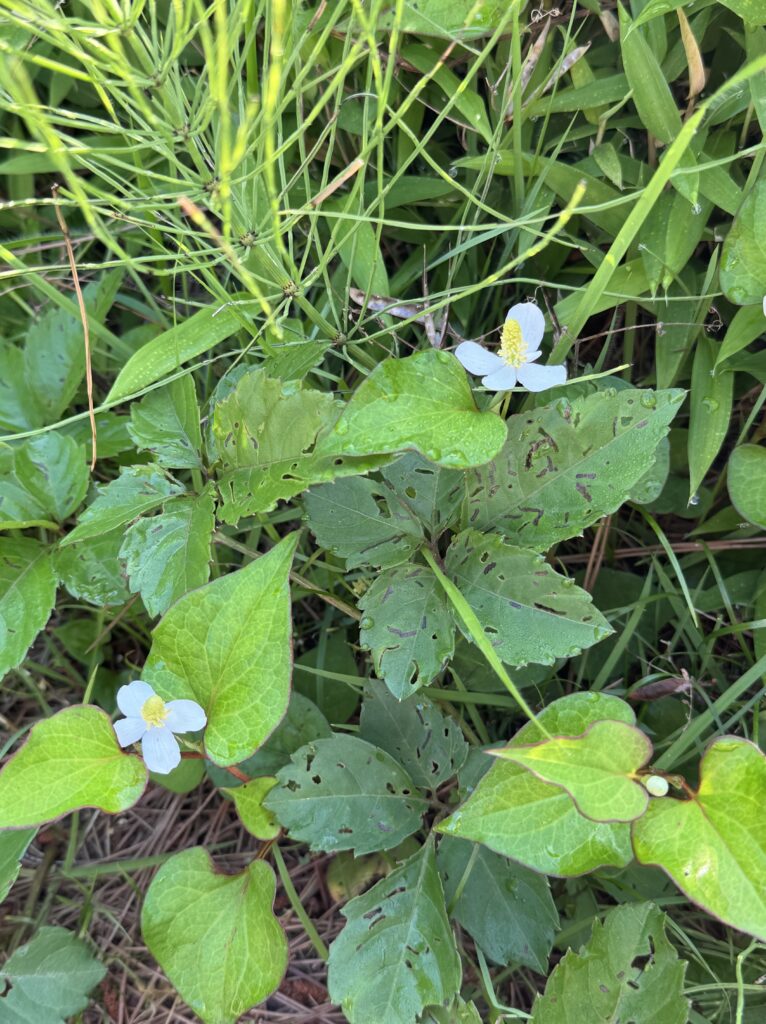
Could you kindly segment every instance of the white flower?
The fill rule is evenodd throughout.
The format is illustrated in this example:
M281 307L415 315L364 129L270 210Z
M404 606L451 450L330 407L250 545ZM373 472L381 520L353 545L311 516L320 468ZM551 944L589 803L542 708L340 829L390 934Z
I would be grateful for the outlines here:
M116 699L119 709L126 717L113 724L120 746L124 748L140 740L142 744L142 756L149 770L159 774L168 774L181 762L180 747L173 733L185 733L202 729L206 723L205 711L193 700L184 699L167 702L157 695L151 686L143 680L136 680L119 688Z
M482 384L493 391L504 391L513 388L518 382L530 392L540 392L566 382L567 373L565 365L546 366L534 364L541 354L539 346L544 333L545 319L538 306L532 303L519 303L510 308L502 329L500 350L497 354L490 352L481 345L472 341L463 342L456 347L455 355L466 370L473 374L482 376Z

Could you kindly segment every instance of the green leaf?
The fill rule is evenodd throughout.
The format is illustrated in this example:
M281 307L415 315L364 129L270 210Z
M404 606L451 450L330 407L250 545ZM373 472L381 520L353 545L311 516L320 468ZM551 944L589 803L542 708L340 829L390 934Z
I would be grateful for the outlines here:
M507 14L507 5L501 0L418 0L417 4L408 3L403 9L400 25L403 32L449 39L470 39L492 34L495 29L499 19ZM380 15L379 28L391 29L395 17L398 22L399 12L389 14L385 9Z
M164 774L150 772L149 777L151 782L164 788L173 793L184 794L196 789L205 773L204 762L200 759L183 759L171 772Z
M88 1001L88 994L106 975L106 967L94 958L87 945L71 932L63 928L46 926L39 929L30 942L16 950L0 970L0 981L7 990L0 998L0 1017L5 1024L61 1024L86 1008Z
M328 720L334 723L345 723L356 713L359 703L359 694L354 685L320 673L330 673L359 679L359 673L352 645L345 629L337 629L320 634L317 645L296 658L293 682L293 689L313 701ZM316 736L308 735L294 749ZM316 674L311 669L318 670Z
M432 841L428 843L399 868L364 894L349 901L342 911L347 923L332 945L329 960L329 988L331 1001L340 1004L350 1024L377 1022L388 1024L412 1024L427 1004L447 1004L459 990L461 979L460 961L446 913L442 888L436 866Z
M763 801L766 790L766 757L753 743L733 736L717 738L707 749L701 762L699 790L686 801L667 797L652 800L644 817L633 823L633 844L639 862L660 866L690 900L733 927L766 941L766 817L763 812Z
M723 246L719 275L720 286L726 298L737 305L761 304L766 291L766 179L758 179L748 191L734 219Z
M733 397L734 373L726 369L714 373L717 348L715 341L703 333L698 339L694 357L690 403L690 418L688 438L689 496L695 495L719 451L730 426Z
M760 0L721 0L721 3L743 19L748 25L766 25L766 12Z
M78 525L62 540L61 547L107 533L162 505L167 499L184 494L184 488L150 465L140 465L123 469L116 479L105 485L98 486L97 497L85 510L79 518Z
M516 744L491 752L497 757L525 767L541 780L560 786L571 796L581 814L595 821L631 821L643 814L649 802L648 792L643 784L636 779L636 772L650 761L653 749L648 737L638 729L624 722L606 720L595 723L578 737L554 736L526 746Z
M445 560L445 569L477 616L497 653L508 664L522 666L528 663L553 664L557 658L573 656L613 632L607 621L593 605L591 596L568 579L557 575L540 554L506 543L500 536L469 530L454 537Z
M24 352L9 342L0 339L0 364L3 370L0 380L0 429L10 432L23 431L35 429L43 425L43 413L37 401L36 394L24 363Z
M360 720L359 737L391 754L405 769L414 783L421 788L432 790L440 786L459 771L466 759L469 749L458 724L452 719L445 717L430 700L421 698L400 702L379 684L367 683Z
M404 700L428 683L442 670L454 651L455 629L450 609L445 600L443 592L432 572L426 567L411 565L391 569L379 574L358 603L363 615L360 621L360 645L371 651L376 673L386 684L397 699Z
M393 453L414 448L432 462L450 468L465 468L485 463L497 454L506 439L506 422L493 412L478 412L465 372L454 356L433 349L419 352L405 359L387 359L380 363L358 387L331 431L321 441L318 450L324 454L341 454L355 456Z
M445 469L430 462L415 452L405 455L386 466L381 471L385 480L393 489L399 502L405 507L424 525L431 536L436 537L452 524L457 516L465 489L465 474L461 471Z
M175 855L161 867L147 891L141 915L141 928L145 943L183 999L206 1024L233 1024L241 1015L268 997L279 986L287 965L287 940L273 912L275 880L272 868L262 860L254 860L239 875L218 874L206 851L198 846Z
M595 920L590 941L577 953L571 948L552 972L543 995L537 997L533 1009L532 1024L567 1024L571 1021L631 1022L635 1024L687 1024L689 1005L683 994L686 964L681 961L665 933L665 914L650 902L611 908L603 923Z
M367 564L384 568L406 562L424 539L419 523L406 508L398 507L395 499L388 501L385 491L380 484L363 477L351 477L315 487L308 491L304 499L310 527L320 545L346 560L347 570Z
M712 206L708 199L695 204L676 191L669 191L662 194L643 224L639 234L639 247L653 295L660 286L666 291L674 280L687 265L705 230Z
M57 583L53 569L50 550L36 541L24 538L13 539L0 537L0 678L21 663L28 649L41 629L45 626L54 605Z
M482 1024L478 1010L473 1002L467 1003L458 995L451 1007L431 1006L427 1007L422 1018L422 1024Z
M513 961L547 975L549 956L554 937L558 929L558 916L547 878L479 845L473 861L472 844L444 835L438 848L437 861L451 915L473 938L488 958L496 963L505 965ZM470 872L457 902L451 905L470 862Z
M263 800L278 782L274 776L263 776L252 780L241 786L221 790L233 799L239 817L245 829L252 835L261 840L267 840L275 838L279 835L279 826L273 816L263 805Z
M582 874L604 866L624 867L632 858L629 825L621 823L596 823L582 816L570 796L561 788L541 781L523 767L497 760L469 797L451 816L436 827L438 832L476 841L541 873L565 877ZM631 708L618 698L593 691L578 693L554 701L541 711L536 720L528 722L511 741L511 745L532 743L543 739L542 726L552 734L572 736L584 733L593 723L603 720L621 721L633 726L636 719Z
M748 306L738 309L728 324L726 332L717 352L715 364L716 370L727 360L748 346L766 331L766 321L761 304L753 306Z
M0 833L0 904L4 901L11 889L20 871L21 865L20 861L36 834L36 829L12 831Z
M89 475L84 450L74 439L56 432L49 432L27 440L15 453L15 477L45 512L46 516L60 522L70 516L84 500L89 485Z
M624 68L633 96L633 100L643 125L656 139L665 144L672 143L681 130L681 117L661 66L650 45L640 31L633 29L631 20L623 6L619 3L620 43Z
M358 855L393 848L419 828L427 805L423 797L415 793L413 782L399 764L385 752L355 736L336 735L329 739L319 739L301 748L292 755L291 763L277 773L279 786L270 792L264 803L294 839L308 843L312 850L337 851L351 849Z
M95 807L109 813L119 813L134 805L145 790L147 775L143 762L136 755L124 753L120 748L109 718L101 709L91 705L80 705L67 708L34 724L26 741L0 771L0 828L29 828L55 819L80 808Z
M439 88L443 99L454 99L452 117L461 122L472 131L476 132L488 143L493 144L493 134L482 95L469 89L464 90L460 88L460 78L449 68L442 64L431 78ZM428 74L436 66L439 59L438 53L424 46L416 44L409 44L401 48L401 59L423 74Z
M132 405L129 432L138 449L152 452L160 465L171 468L202 468L201 443L200 416L193 377L188 373L163 388L150 392L139 402Z
M577 535L604 516L613 512L629 497L631 490L653 465L659 443L667 435L670 423L677 412L685 394L680 389L657 392L628 389L610 389L570 401L565 398L541 409L508 418L508 440L501 454L485 467L468 474L467 496L462 525L501 531L513 542L544 552L555 543Z
M73 596L97 606L112 606L125 604L130 597L124 576L119 554L125 535L121 527L104 534L57 550L54 557L55 570L61 582Z
M733 504L741 516L761 529L766 529L766 448L752 443L736 447L729 457L727 476L728 491Z
M281 720L287 710L292 665L290 599L288 577L299 534L293 533L246 567L226 575L179 598L154 630L153 643L145 669L145 676L165 699L193 698L206 710L207 722L204 740L207 758L224 767L244 760L260 747Z
M125 562L131 593L139 592L150 616L161 615L178 599L188 592L207 583L210 575L211 541L215 525L213 493L208 488L200 496L193 498L178 498L168 503L160 515L140 519L127 530L119 555Z

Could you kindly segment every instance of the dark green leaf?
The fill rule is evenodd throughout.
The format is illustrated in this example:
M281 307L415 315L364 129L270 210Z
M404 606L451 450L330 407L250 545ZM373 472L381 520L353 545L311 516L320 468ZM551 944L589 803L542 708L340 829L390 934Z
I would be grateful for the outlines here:
M465 473L446 469L430 462L417 453L408 453L382 469L382 475L395 491L397 499L415 515L432 537L438 536L443 530L452 525L459 511L465 488Z
M61 582L73 596L96 606L111 606L124 604L130 598L119 554L125 535L121 527L104 534L57 550L54 559L55 568Z
M131 407L131 417L130 434L139 450L148 450L154 454L159 464L171 468L198 468L202 467L200 417L193 377L189 374L179 378L163 388L151 392Z
M18 538L14 539L0 537L0 679L9 670L20 664L38 633L46 624L54 603L57 583L50 550L35 540Z

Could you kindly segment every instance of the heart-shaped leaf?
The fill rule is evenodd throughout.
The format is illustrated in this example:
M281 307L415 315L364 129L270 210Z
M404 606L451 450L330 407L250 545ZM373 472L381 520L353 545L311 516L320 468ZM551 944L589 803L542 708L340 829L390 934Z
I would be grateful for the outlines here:
M278 987L287 965L287 943L283 932L273 913L275 882L273 870L263 860L255 860L241 873L234 875L217 874L206 851L198 847L175 855L162 866L147 891L141 915L142 934L146 944L184 1000L206 1024L233 1024L242 1014L262 1001Z
M541 780L563 787L573 799L580 813L595 821L631 821L645 812L649 799L646 787L635 778L635 773L649 761L653 748L647 736L638 729L624 722L604 720L595 723L579 736L554 736L531 745L513 745L491 752L497 757L525 767Z
M259 839L266 840L275 838L279 833L279 827L272 814L262 805L265 797L277 783L277 779L272 776L264 776L253 779L241 786L222 790L233 799L239 817L246 830L252 835Z
M295 532L246 567L226 575L181 597L172 607L154 630L153 643L143 675L165 699L192 698L206 710L205 748L208 758L221 767L238 763L253 754L277 726L287 710L292 664L290 598L288 578L298 536Z
M766 795L766 757L754 744L740 738L727 736L717 739L708 747L701 762L699 790L690 799L680 800L667 797L652 800L645 815L633 823L633 845L639 862L660 866L690 899L726 923L766 942L766 815L763 808Z
M48 822L74 810L93 806L108 813L118 813L132 806L142 796L147 780L147 770L138 756L122 752L109 718L101 709L89 704L65 709L35 725L21 748L8 761L0 772L0 828L26 828Z

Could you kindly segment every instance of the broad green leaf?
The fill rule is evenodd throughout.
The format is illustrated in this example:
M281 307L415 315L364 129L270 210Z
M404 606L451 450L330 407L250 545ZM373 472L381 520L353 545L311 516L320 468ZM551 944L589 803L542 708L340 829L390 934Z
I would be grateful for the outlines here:
M292 755L291 763L276 773L280 784L264 799L264 804L287 830L292 838L308 843L312 850L338 851L350 849L359 855L393 848L419 828L427 804L423 797L416 793L413 782L401 766L385 752L355 736L338 734L328 739L319 739L301 748Z
M422 1024L483 1024L478 1011L474 1002L467 1003L458 995L451 1007L431 1006L427 1007L421 1019Z
M702 236L707 224L712 205L708 199L694 204L676 190L663 193L645 221L639 233L639 246L653 296L660 285L665 291L687 265Z
M533 1009L531 1024L569 1024L577 1021L630 1022L634 1024L687 1024L689 1005L683 994L686 964L678 958L677 952L665 934L665 914L650 902L615 907L609 911L603 923L595 919L590 940L578 953L571 948L549 977L544 994L537 997Z
M0 374L0 430L11 432L35 429L43 425L44 418L32 381L28 376L24 361L24 351L9 342L0 339L0 366L3 370Z
M648 0L640 13L638 13L632 25L629 30L632 33L638 26L647 22L656 17L669 13L686 4L689 0Z
M570 401L564 398L539 410L510 417L508 421L508 440L502 452L489 465L468 474L467 497L463 515L463 526L499 530L515 543L543 551L557 542L574 536L620 506L654 462L658 446L685 396L679 389L657 392L628 389L610 389Z
M13 539L0 537L0 678L21 663L29 647L46 623L54 604L57 584L50 550L35 540L23 538Z
M406 562L424 539L420 524L407 509L400 506L393 497L391 501L387 500L386 490L379 484L363 477L351 477L315 487L309 490L304 499L309 525L319 544L345 560L348 569L367 564L384 568Z
M201 310L181 323L155 337L131 356L118 375L106 399L109 404L137 393L176 371L184 363L204 353L242 328L249 329L249 317L245 306L238 306L238 298L252 298L248 295L233 295L229 304L223 306L217 302Z
M649 505L658 499L662 493L669 477L670 469L670 445L668 437L661 440L658 446L655 461L651 468L641 478L631 490L629 500L640 505Z
M730 426L733 397L734 373L726 369L714 373L717 346L713 339L703 334L697 341L692 372L688 442L689 486L689 496L695 495L719 451Z
M49 432L27 440L15 453L15 477L46 513L46 517L60 522L72 514L84 500L89 485L89 476L84 449L71 438L56 432Z
M667 144L673 142L681 129L681 117L669 86L659 62L648 41L638 29L631 31L632 23L623 6L619 3L620 40L622 59L628 82L633 94L632 98L644 128L661 142Z
M44 926L39 929L29 943L16 950L0 969L0 982L7 991L0 997L0 1018L4 1024L62 1024L86 1008L89 993L103 978L107 971L104 965L94 958L87 944L65 928Z
M21 866L20 861L36 834L36 829L12 831L0 833L0 904L4 901L19 874Z
M332 429L317 446L320 453L365 456L373 454L390 454L411 449L418 451L432 462L450 468L465 468L486 463L497 454L506 439L506 423L496 414L477 410L465 372L456 359L447 353L431 349L419 352L405 359L387 359L380 363L358 387Z
M643 814L649 802L648 791L635 775L650 760L653 749L648 737L638 729L624 722L606 720L595 723L579 736L554 736L531 745L512 744L506 748L492 751L495 756L526 768L543 781L560 786L571 796L581 814L595 821L631 821Z
M293 680L293 691L304 695L316 704L328 720L336 724L346 722L356 713L359 703L359 693L355 686L332 677L338 675L354 678L360 678L353 647L344 628L320 633L317 645L295 659L295 668ZM293 750L315 736L306 736Z
M441 882L437 871L432 842L428 843L399 868L364 894L349 901L342 911L347 923L331 948L329 962L329 990L332 1001L339 1004L350 1024L412 1024L427 1004L446 1004L458 993L461 981L460 961L446 912Z
M201 443L200 416L193 377L188 373L163 388L150 392L139 402L132 405L129 431L138 449L152 452L160 465L171 468L202 468Z
M766 447L753 444L747 444L736 447L729 457L727 475L727 482L729 495L733 504L741 516L762 529L766 529Z
M766 10L763 6L761 0L719 0L723 4L744 20L748 25L766 25Z
M447 819L437 826L437 831L448 835L480 842L496 852L521 863L540 873L565 877L582 874L604 866L623 867L632 859L629 825L621 823L596 823L582 816L570 796L561 788L541 781L524 768L507 762L496 761L466 801ZM631 708L618 698L593 691L577 693L551 703L539 713L537 720L528 722L512 740L511 744L527 744L544 738L538 722L552 734L578 736L596 721L611 720L635 725L635 717Z
M150 465L140 465L124 468L116 479L105 485L100 485L95 499L79 517L78 524L62 541L62 547L94 537L100 536L126 524L161 505L170 498L184 494L183 487L170 479L158 469Z
M660 866L689 899L733 927L766 941L766 816L764 812L764 795L766 791L766 756L751 742L732 736L717 738L707 749L701 762L699 790L688 799L680 800L669 797L652 800L644 817L633 823L633 844L639 862Z
M499 20L507 14L507 5L500 0L418 0L417 4L410 2L404 6L400 25L403 32L452 40L456 38L463 40L489 35L496 29ZM393 19L398 17L398 12L389 13L384 9L380 16L379 27L387 29L393 27Z
M184 759L170 772L165 774L149 773L150 781L174 793L184 794L196 789L205 773L204 762L200 759Z
M240 874L218 874L206 850L196 847L175 855L161 867L146 893L141 915L141 929L145 943L183 999L206 1024L234 1024L241 1015L267 998L279 986L287 965L287 940L273 912L275 878L271 866L261 860L253 860Z
M737 305L761 304L766 291L766 180L761 178L755 182L746 195L734 219L723 246L719 276L721 289L729 300Z
M370 682L366 687L360 720L360 737L390 754L405 768L414 783L421 788L433 790L440 786L459 771L466 759L469 749L458 724L452 719L444 716L431 701L421 698L400 702L378 683Z
M124 753L120 748L109 718L102 710L92 705L80 705L67 708L35 724L25 742L0 771L0 828L29 828L52 820L79 808L95 807L108 813L120 813L135 804L144 791L148 776L144 764L136 755Z
M462 471L451 470L435 465L416 453L408 453L383 468L381 472L385 480L394 490L397 500L414 514L432 537L436 537L453 523L459 511L465 488L465 475Z
M255 778L241 786L222 790L233 799L239 817L245 829L252 835L261 840L274 839L280 832L279 826L274 817L263 805L263 800L277 783L277 779L271 775Z
M206 710L207 722L204 740L207 758L224 767L242 761L261 746L280 721L287 710L292 665L290 599L288 577L299 534L293 533L248 565L180 597L153 631L153 643L145 669L145 676L165 699L193 698Z
M57 550L54 557L55 570L63 586L75 597L97 606L112 606L125 604L130 596L126 583L119 554L125 535L121 527L104 534Z
M11 452L7 465L3 465L0 480L0 530L25 529L33 523L49 522L49 515L47 511L27 489L20 482L14 471L14 456Z
M547 975L549 954L558 926L558 917L547 878L480 846L473 861L462 892L449 913L470 934L488 958L496 963L505 965L513 961ZM452 904L472 857L472 844L445 835L439 844L437 860L448 906Z
M501 536L469 530L454 537L445 560L445 569L476 615L499 657L508 664L522 666L528 663L553 664L556 658L574 656L613 632L607 621L593 605L591 596L567 578L558 575L540 554L505 542Z
M124 561L131 592L140 592L144 605L151 616L161 615L179 598L188 592L207 583L210 574L211 540L215 525L213 493L208 489L197 497L175 499L167 504L163 512L156 516L141 518L127 530L119 555Z
M722 341L717 351L715 365L716 370L727 360L748 346L755 340L766 333L766 320L761 304L739 308L729 323Z
M397 699L404 700L428 683L443 669L454 651L455 629L453 618L442 589L430 569L424 566L410 565L388 570L378 575L357 604L363 613L360 623L360 645L371 651L376 674L383 680Z

